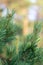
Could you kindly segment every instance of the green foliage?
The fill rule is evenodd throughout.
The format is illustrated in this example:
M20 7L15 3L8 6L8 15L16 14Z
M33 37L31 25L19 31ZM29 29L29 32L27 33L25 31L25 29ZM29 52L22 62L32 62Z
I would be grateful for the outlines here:
M39 40L39 34L41 27L39 22L35 22L33 32L25 37L24 35L23 37L22 31L22 27L16 24L13 24L13 19L12 21L13 16L13 12L10 16L8 13L7 17L0 17L0 61L0 65L43 65L43 49L37 47L37 44ZM14 44L13 45L12 40L14 40ZM16 48L15 42L16 41L17 46ZM1 53L4 52L5 56L2 54ZM17 35L19 38L20 39L17 39ZM21 39L21 37L22 37L22 38ZM17 42L17 40L18 40L18 41ZM4 50L3 51L3 49L4 49Z
M18 31L21 31L22 29L19 25L15 24L14 25L12 20L13 16L14 12L13 14L13 11L12 14L9 14L5 17L0 17L0 54L2 51L2 49L5 44L10 42L14 39L16 35L23 33Z

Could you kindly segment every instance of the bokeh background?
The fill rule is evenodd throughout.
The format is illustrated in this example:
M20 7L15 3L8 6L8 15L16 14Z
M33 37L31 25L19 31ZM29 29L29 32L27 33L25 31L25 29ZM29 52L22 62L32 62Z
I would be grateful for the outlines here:
M39 34L41 39L40 40L39 44L38 45L39 47L43 47L43 0L0 0L0 10L2 7L3 11L1 13L0 11L0 15L5 16L7 15L7 9L9 9L9 12L10 14L13 9L15 11L14 18L14 22L21 24L22 24L23 28L23 31L24 35L25 35L32 32L33 30L34 22L37 22L38 21L42 23L41 33Z

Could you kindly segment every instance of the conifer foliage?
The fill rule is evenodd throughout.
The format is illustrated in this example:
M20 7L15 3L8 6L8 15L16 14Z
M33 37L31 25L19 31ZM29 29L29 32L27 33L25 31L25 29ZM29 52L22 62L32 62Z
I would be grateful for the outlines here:
M17 25L16 22L14 25L13 23L13 19L12 21L13 15L14 14L13 12L10 16L9 14L5 17L0 17L0 65L43 65L43 49L42 48L38 48L37 45L38 41L40 40L39 35L41 28L40 23L39 22L35 22L33 32L30 34L26 36L23 35L22 30L22 26ZM19 38L17 42L17 35ZM14 45L12 42L14 39ZM15 43L16 40L16 45ZM16 46L17 43L17 48Z

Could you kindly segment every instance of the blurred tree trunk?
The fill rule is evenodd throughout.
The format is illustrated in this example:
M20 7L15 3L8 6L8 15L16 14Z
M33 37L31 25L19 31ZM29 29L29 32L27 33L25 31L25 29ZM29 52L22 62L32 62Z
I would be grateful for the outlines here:
M23 34L26 35L28 34L28 19L26 17L25 20L23 22Z

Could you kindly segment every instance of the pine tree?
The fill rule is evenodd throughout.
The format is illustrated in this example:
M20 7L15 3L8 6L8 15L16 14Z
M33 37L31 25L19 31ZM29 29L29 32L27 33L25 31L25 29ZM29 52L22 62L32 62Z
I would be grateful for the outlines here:
M35 22L33 32L32 33L27 35L28 36L24 36L22 32L23 28L22 30L22 26L16 24L16 22L14 25L12 20L13 16L14 13L10 14L12 15L9 14L5 17L0 17L0 65L43 65L43 49L39 48L38 48L37 44L40 39L39 36L40 31L41 27L39 22ZM15 40L14 41L14 42L11 41ZM17 37L18 35L18 39ZM16 45L17 43L17 47ZM16 43L16 44L15 45L15 43Z

